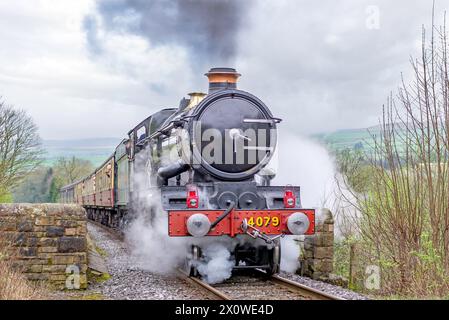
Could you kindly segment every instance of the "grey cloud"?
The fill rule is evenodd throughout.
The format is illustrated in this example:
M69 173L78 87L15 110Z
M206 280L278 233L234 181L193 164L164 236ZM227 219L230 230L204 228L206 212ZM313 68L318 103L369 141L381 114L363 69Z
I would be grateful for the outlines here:
M98 37L98 24L96 19L93 15L89 15L84 18L83 23L83 28L85 32L87 44L88 44L88 48L90 52L97 55L103 53L101 42L99 38Z
M193 14L188 11L161 9L164 4L171 8L184 5L180 2L114 0L96 2L96 6L82 8L78 1L67 0L60 5L58 13L29 6L26 0L0 3L0 35L9 45L0 50L0 67L0 93L10 103L28 110L38 124L44 138L71 138L101 136L120 136L145 117L164 107L176 107L181 97L188 92L200 90L207 91L207 80L203 75L210 67L225 64L236 68L243 74L239 87L258 96L269 105L275 115L284 118L283 127L306 133L376 125L385 97L399 85L401 72L410 73L409 56L419 54L422 23L430 30L432 1L386 0L301 0L218 2ZM222 38L206 27L212 19L220 19L217 8L226 3L232 11L221 11L231 26L231 32ZM373 30L366 29L367 9L371 5L379 6L380 28ZM436 0L436 16L441 24L444 10L449 8L449 0ZM230 46L223 56L232 56L228 61L220 56L223 45ZM86 56L86 42L91 50Z
M269 104L275 113L287 121L283 124L303 133L330 131L337 129L363 127L375 125L381 114L381 109L390 91L394 91L400 82L401 72L407 76L411 70L409 64L409 55L419 55L419 43L421 39L421 27L424 23L430 29L432 6L432 1L422 1L414 2L403 0L390 1L384 0L344 0L340 1L324 0L318 2L301 0L297 1L263 2L251 10L250 27L242 31L240 38L239 62L238 67L243 74L241 87L253 91ZM371 11L367 9L374 5L379 13L379 29L369 29L366 24ZM436 14L440 24L444 10L448 5L448 1L438 1Z
M103 31L142 36L153 46L173 44L188 48L191 59L191 70L177 70L181 73L194 71L191 77L195 83L173 83L173 87L184 88L202 83L202 73L212 66L224 65L235 66L243 75L240 87L258 95L272 107L274 112L288 120L286 125L305 133L375 125L386 97L399 84L401 72L409 72L409 56L418 54L422 24L430 25L432 1L411 2L407 0L390 1L386 0L324 0L320 1L298 0L285 1L189 0L163 1L126 0L106 1L101 0L96 4ZM373 10L378 12L378 28L370 29L369 24ZM436 0L437 16L441 17L448 1ZM101 41L92 37L91 47L101 46ZM170 95L171 90L157 90L158 94ZM87 38L93 32L95 28L87 28ZM170 84L166 83L164 88L170 88Z
M211 64L226 64L233 60L237 53L237 36L243 21L252 1L226 0L154 0L150 1L144 0L117 0L113 1L99 1L97 5L99 16L107 31L124 32L141 36L145 38L153 45L177 44L188 48L194 65L197 69L199 65L203 66ZM100 41L92 36L95 32L95 25L89 17L85 24L86 33L89 45L94 51L101 45Z

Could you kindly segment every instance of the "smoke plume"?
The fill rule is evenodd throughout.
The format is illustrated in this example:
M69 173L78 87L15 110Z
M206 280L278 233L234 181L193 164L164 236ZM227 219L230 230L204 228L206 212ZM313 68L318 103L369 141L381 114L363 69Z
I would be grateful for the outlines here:
M188 49L195 64L217 65L230 63L237 53L237 37L251 1L225 0L139 0L125 0L105 1L101 0L98 4L97 9L102 24L107 32L128 33L146 38L150 44L156 46L171 45L182 46ZM93 17L89 16L85 20L84 26L88 43L92 51L98 52L100 47L97 36L98 30L98 25Z

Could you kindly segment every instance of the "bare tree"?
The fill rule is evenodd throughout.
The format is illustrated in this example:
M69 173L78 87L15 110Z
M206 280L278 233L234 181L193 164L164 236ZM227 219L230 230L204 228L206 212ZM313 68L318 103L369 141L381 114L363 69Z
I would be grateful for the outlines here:
M59 179L61 184L69 184L75 182L80 179L87 176L94 171L94 167L90 161L77 158L73 156L74 157L68 158L59 158L54 166L55 174Z
M437 28L433 23L429 40L425 38L428 33L423 27L421 58L411 60L413 79L410 84L403 80L396 96L391 95L383 109L383 114L380 125L380 133L374 137L373 153L366 156L370 159L370 176L367 190L359 190L351 193L352 199L361 215L353 222L358 224L358 230L365 247L364 252L370 252L370 259L364 263L380 265L384 293L396 293L415 296L438 296L447 295L449 291L449 96L449 50L445 25ZM354 183L347 175L345 184L350 186Z
M19 110L7 105L2 101L0 101L0 195L15 187L26 176L38 166L41 161L41 157L43 152L40 145L40 140L37 128L32 119L23 110Z

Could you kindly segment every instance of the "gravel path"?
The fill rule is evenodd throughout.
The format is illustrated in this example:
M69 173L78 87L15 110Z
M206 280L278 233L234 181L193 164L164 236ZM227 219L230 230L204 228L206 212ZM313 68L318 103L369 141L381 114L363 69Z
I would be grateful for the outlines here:
M178 299L183 300L202 299L208 299L203 292L180 279L174 276L165 276L159 275L143 270L138 267L135 258L129 254L125 243L117 236L97 225L90 223L88 225L88 231L97 246L106 252L106 262L111 278L107 281L96 283L90 286L90 290L99 293L106 299L123 300L144 299L159 300L169 300Z
M369 300L369 298L365 296L350 290L324 282L311 279L311 278L304 277L294 274L284 272L280 272L279 276L305 285L324 292L343 298L349 300Z
M93 294L105 299L124 300L142 299L169 300L175 299L186 300L200 299L201 300L209 299L211 298L200 289L174 276L165 276L152 273L141 269L135 258L129 252L124 241L118 236L102 227L92 223L88 223L88 231L96 246L102 249L106 254L105 260L111 277L109 280L91 284L87 294ZM346 299L355 300L364 300L368 299L367 297L341 287L293 274L284 272L279 275L288 279Z

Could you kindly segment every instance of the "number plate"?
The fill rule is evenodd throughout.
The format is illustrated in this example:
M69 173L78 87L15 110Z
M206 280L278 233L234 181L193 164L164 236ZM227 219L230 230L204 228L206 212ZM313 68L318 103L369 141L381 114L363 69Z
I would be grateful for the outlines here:
M256 215L249 217L247 220L248 225L255 227L269 227L267 226L278 227L280 224L280 220L279 216L271 216L256 214Z
M235 227L239 228L244 219L248 220L247 221L248 225L252 226L268 234L276 234L281 233L285 226L283 226L281 213L278 211L239 211L235 213ZM239 230L235 230L236 233Z

